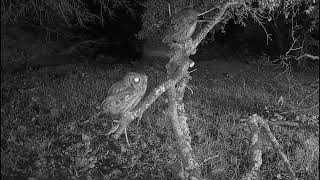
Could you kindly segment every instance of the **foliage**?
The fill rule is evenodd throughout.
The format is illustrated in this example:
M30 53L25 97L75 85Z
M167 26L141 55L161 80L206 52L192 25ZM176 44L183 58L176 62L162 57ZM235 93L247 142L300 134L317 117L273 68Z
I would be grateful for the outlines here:
M58 27L63 28L78 25L82 27L87 27L88 23L104 23L105 17L110 18L117 16L116 10L123 8L132 14L136 13L132 7L132 3L125 0L95 0L91 2L84 0L64 0L60 1L50 0L43 0L39 1L33 0L29 1L21 0L15 1L1 0L1 17L2 23L21 21L27 21L54 30ZM282 14L287 18L298 15L296 13L297 9L304 9L313 19L311 28L318 29L319 23L318 12L318 0L289 0L291 1L275 0L260 1L252 0L237 0L239 5L231 7L222 19L218 27L213 29L211 33L220 29L223 29L228 20L232 19L237 23L245 25L245 19L251 17L258 23L263 26L267 22ZM203 12L212 8L217 8L217 10L204 15L204 18L210 20L216 13L219 8L226 0L208 0L210 1L196 0L191 1L183 0L176 1L154 0L143 1L137 0L133 2L145 8L144 13L142 15L142 28L138 35L142 39L149 38L157 38L162 37L169 19L169 7L171 13L176 12L183 7L192 6L200 12Z
M115 10L122 8L126 8L128 12L132 12L129 1L123 0L96 0L92 1L80 0L64 0L60 1L52 0L39 0L41 1L33 0L19 0L15 1L3 0L1 2L1 17L2 23L10 23L20 21L25 21L51 28L60 24L63 28L66 24L69 27L79 25L83 27L86 27L88 23L92 22L104 24L104 16L111 17L115 16Z
M237 6L232 6L223 17L217 27L214 27L211 31L212 36L209 36L210 40L208 41L214 41L213 37L215 32L220 30L224 31L225 24L231 19L236 23L246 26L246 19L252 19L257 23L262 26L265 31L268 40L272 39L271 38L265 26L267 24L271 21L277 21L278 17L283 15L288 21L297 21L299 18L307 16L311 23L306 27L304 32L314 29L318 32L319 21L318 14L319 5L318 0L297 0L293 1L271 0L266 1L246 0L239 0ZM143 23L141 31L139 33L139 38L162 38L169 20L169 12L173 13L178 11L179 9L190 6L189 1L163 1L151 0L144 3L146 9L143 15ZM212 8L218 8L226 1L220 0L200 1L192 1L192 6L200 12L203 12ZM217 11L214 11L204 15L204 19L209 20L215 15Z

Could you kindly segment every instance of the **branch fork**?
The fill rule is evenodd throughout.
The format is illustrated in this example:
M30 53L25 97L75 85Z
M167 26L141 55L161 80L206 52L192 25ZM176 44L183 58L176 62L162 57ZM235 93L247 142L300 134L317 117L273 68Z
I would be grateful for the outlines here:
M179 80L183 78L187 78L190 77L188 71L187 73L175 76L172 77L174 78L169 78L165 81L163 82L151 92L148 96L144 98L144 100L139 103L136 107L124 114L123 114L118 122L118 124L113 127L107 134L108 135L112 135L114 139L119 139L120 136L125 130L133 120L141 116L144 112L146 110L150 107L152 103L154 103L159 96L165 92L171 87L173 86L174 87ZM190 67L190 64L186 64L189 65Z
M162 93L167 92L168 96L168 109L167 113L171 121L176 137L182 160L183 168L181 168L182 173L178 173L183 176L182 179L190 178L191 179L202 179L201 176L200 166L195 157L191 145L191 138L189 128L187 122L188 118L185 111L183 99L185 90L191 77L188 70L189 68L194 66L195 63L189 58L190 55L196 53L196 48L205 37L208 32L218 23L220 22L228 7L235 4L239 4L236 2L227 2L222 7L220 11L214 19L199 33L194 41L190 40L181 44L171 43L170 45L171 51L167 54L170 60L166 66L167 72L167 80L161 84L156 88L142 101L134 108L130 111L123 115L119 121L118 126L116 126L107 134L112 134L115 139L119 138L129 124L136 118L142 115L144 111L150 107L151 105Z

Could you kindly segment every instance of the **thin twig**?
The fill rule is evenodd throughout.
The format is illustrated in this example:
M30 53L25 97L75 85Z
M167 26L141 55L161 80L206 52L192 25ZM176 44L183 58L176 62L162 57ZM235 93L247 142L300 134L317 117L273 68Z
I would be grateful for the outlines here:
M200 162L200 166L201 166L205 165L203 164L210 160L215 158L220 157L220 154L213 156L206 159L201 163Z
M300 58L306 57L310 58L314 60L319 60L319 56L317 56L305 53L305 54L302 55L297 58L297 60L302 59Z
M319 88L318 88L311 93L301 100L301 101L298 105L302 104L303 102L314 94L319 91Z

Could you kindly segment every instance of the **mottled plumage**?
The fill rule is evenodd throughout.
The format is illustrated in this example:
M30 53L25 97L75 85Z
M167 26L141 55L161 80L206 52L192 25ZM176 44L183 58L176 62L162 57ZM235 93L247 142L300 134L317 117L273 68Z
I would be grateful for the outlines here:
M123 78L123 79L113 84L108 90L106 99L101 103L100 111L83 123L85 124L89 122L94 123L95 119L99 117L100 115L105 114L117 115L121 115L129 111L133 108L140 102L146 91L147 87L147 81L148 77L144 74L129 72ZM120 126L118 125L112 128L109 133L112 133ZM127 135L126 128L125 131L126 140L129 146L129 141Z
M191 37L194 32L196 28L198 15L200 14L199 12L191 8L184 8L172 17L166 34L162 41L164 43L168 43L172 42L181 43L191 39Z
M137 73L129 72L130 73L126 74L122 80L117 82L110 87L108 91L108 95L106 99L102 102L101 109L102 112L105 113L118 114L122 114L128 111L133 108L139 103L146 91L147 87L147 77L146 75Z

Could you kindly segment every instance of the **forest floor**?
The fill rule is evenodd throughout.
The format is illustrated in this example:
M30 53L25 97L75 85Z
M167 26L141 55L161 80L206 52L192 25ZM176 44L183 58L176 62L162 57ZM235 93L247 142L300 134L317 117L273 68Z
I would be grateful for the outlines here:
M26 177L34 179L174 179L174 165L180 159L171 125L165 114L167 105L162 95L144 114L138 126L134 120L128 128L130 146L127 145L124 135L117 141L106 135L112 126L111 117L103 115L95 125L79 125L95 113L100 104L106 96L107 90L111 84L118 80L128 71L143 70L148 76L148 93L166 78L165 64L167 59L159 57L150 57L136 66L125 65L75 64L41 68L35 71L19 72L14 74L1 72L1 174L3 179ZM190 87L192 91L187 90L185 96L185 107L189 117L188 122L192 139L192 146L196 157L201 166L202 175L209 179L238 179L248 170L250 155L250 134L246 131L241 120L255 113L265 118L282 116L284 121L296 122L302 125L297 127L271 125L272 130L288 157L299 179L319 179L318 165L319 157L319 129L318 125L319 111L317 104L319 100L319 82L313 83L318 77L314 74L299 73L281 74L281 70L254 64L241 63L231 59L227 62L222 58L209 61L195 61L197 70L191 73ZM266 150L263 155L263 164L261 168L261 176L265 179L288 179L288 172L276 151ZM278 103L279 97L283 97L283 101Z

